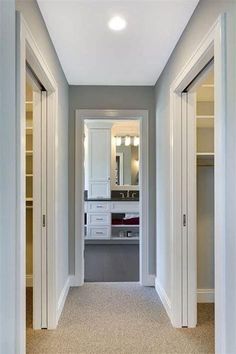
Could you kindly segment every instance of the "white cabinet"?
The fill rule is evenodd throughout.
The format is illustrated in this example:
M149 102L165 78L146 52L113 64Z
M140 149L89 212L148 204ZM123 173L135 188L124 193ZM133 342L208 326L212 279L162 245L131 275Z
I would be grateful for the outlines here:
M88 225L109 225L111 222L111 214L109 213L88 213L88 222L87 220Z
M103 212L110 211L110 206L109 202L97 201L99 202L94 201L96 202L85 202L85 207L87 212Z
M87 216L86 219L87 220L86 227L86 239L91 240L97 240L95 239L104 240L114 240L118 241L121 240L125 241L134 240L139 240L139 224L116 224L112 222L114 221L113 217L116 219L121 217L122 219L126 214L133 214L134 218L136 214L139 218L139 201L135 202L113 201L89 201L85 203L85 211ZM130 237L125 237L126 232L127 230L131 231L134 236ZM119 236L120 230L124 235L123 237Z
M88 126L87 134L88 136L88 161L87 165L88 169L88 198L93 199L101 199L110 198L111 190L110 184L111 162L111 128L97 127L92 127Z
M110 237L110 227L108 226L101 227L97 226L88 226L88 234L87 238L90 239L109 239Z

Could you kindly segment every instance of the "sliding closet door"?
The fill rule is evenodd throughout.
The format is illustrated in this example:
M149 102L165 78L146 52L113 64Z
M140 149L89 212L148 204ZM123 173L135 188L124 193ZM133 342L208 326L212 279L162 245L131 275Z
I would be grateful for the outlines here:
M183 92L182 97L182 181L181 185L182 189L182 206L181 204L182 210L182 327L188 327L188 256L187 252L188 244L188 205L187 201L188 197L188 186L187 182L188 178L188 173L187 169L188 165L187 163L188 155L187 147L188 141L187 131L188 131L187 119L188 101L188 94Z
M42 226L41 233L42 260L42 277L41 275L42 283L42 319L41 328L47 328L48 309L47 306L47 291L48 293L47 284L47 167L46 169L47 163L47 95L46 91L41 91L42 113L42 120L41 129L42 133L41 142L41 153L42 157L41 164L41 196L42 200L41 221L42 219L41 226Z
M46 129L46 92L42 90L36 81L34 79L33 94L33 166L33 248L33 320L33 325L34 329L47 328L47 241L46 212L47 191L46 188L47 184L46 173L46 154L47 150Z
M192 92L188 92L187 97L187 178L188 194L187 198L188 210L188 222L187 226L188 232L188 242L187 247L188 261L187 259L188 269L187 279L188 285L187 289L188 291L188 327L195 327L197 324L197 157L197 148L196 137L197 133L196 120L196 91Z
M190 92L182 94L182 327L195 327L197 320L197 291L196 287L197 281L197 271L196 267L197 263L196 250L196 94Z

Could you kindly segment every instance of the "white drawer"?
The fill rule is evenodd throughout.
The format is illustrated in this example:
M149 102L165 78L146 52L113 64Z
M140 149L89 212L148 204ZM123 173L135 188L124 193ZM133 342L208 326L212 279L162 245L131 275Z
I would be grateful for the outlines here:
M87 212L103 212L108 211L110 210L109 203L110 202L104 202L100 201L102 202L88 202L87 205Z
M116 212L124 213L127 212L139 213L139 202L137 201L138 202L134 201L136 202L111 202L111 212L115 213Z
M111 221L111 214L109 213L88 213L87 215L88 225L110 225Z
M105 227L93 226L88 226L88 233L87 237L90 238L97 238L95 239L104 238L110 238L110 228L109 226Z

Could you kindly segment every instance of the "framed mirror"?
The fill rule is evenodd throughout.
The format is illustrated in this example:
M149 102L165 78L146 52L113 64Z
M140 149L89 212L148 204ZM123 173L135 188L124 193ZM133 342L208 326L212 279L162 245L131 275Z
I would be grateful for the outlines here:
M139 122L137 121L124 121L122 122L115 122L112 129L113 141L113 152L112 156L113 161L112 166L113 172L112 170L113 179L112 188L117 190L122 189L126 189L135 190L139 189L139 153L140 155Z
M119 146L116 146L116 155L115 178L115 184L118 186L128 185L133 185L138 186L139 184L139 146L134 146L130 145L128 146L123 145Z

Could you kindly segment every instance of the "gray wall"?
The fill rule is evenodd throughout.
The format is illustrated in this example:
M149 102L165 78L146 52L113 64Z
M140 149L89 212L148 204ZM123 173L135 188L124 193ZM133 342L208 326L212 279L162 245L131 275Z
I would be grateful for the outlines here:
M214 166L198 166L197 169L197 289L214 289Z
M75 109L145 109L149 110L149 161L150 167L149 171L150 201L149 208L150 218L149 222L150 226L149 245L150 258L149 271L151 274L155 274L155 151L155 119L154 96L154 87L102 86L69 86L69 104L70 108L69 123L69 203L69 236L70 240L69 245L70 273L74 274L74 237L75 231L74 227L75 223L74 216L74 198L75 192L74 188L75 184L74 174L75 158Z
M68 86L67 81L63 72L58 58L37 4L36 0L20 0L16 2L16 9L21 12L29 27L36 41L38 46L44 57L58 85L58 119L56 123L56 133L58 141L58 147L56 165L56 220L57 254L57 297L58 299L68 277L68 193L68 111Z
M0 294L0 353L5 353L12 354L16 353L17 344L15 340L16 322L16 309L15 305L16 297L16 281L15 256L17 236L15 213L16 207L16 141L15 136L16 132L15 97L15 4L14 0L0 1L0 277L1 281Z
M236 40L236 2L219 0L218 1L208 0L202 0L199 4L166 66L161 76L157 82L155 90L156 112L157 165L157 217L158 221L157 234L157 275L161 284L169 297L170 295L170 202L170 158L170 134L169 118L170 114L169 101L169 90L172 82L183 67L202 39L221 13L226 13L227 67L227 122L226 127L227 157L226 166L227 190L226 194L227 202L226 274L226 295L227 299L226 308L226 331L227 353L236 353L236 341L235 333L236 321L236 307L235 303L236 291L236 283L235 272L231 270L236 268L236 229L235 225L236 203L236 192L235 188L236 172L236 102L235 98L236 78L236 50L235 46Z

